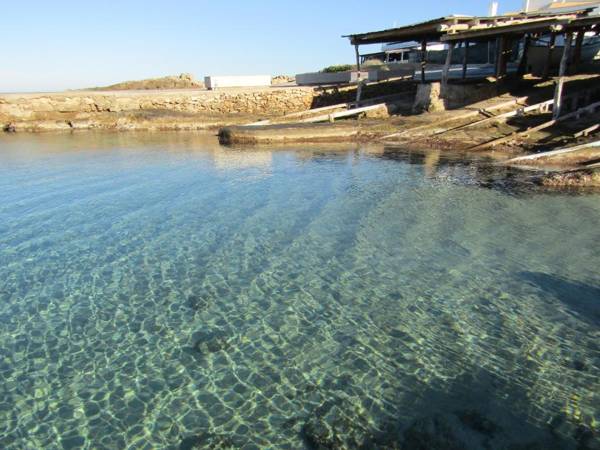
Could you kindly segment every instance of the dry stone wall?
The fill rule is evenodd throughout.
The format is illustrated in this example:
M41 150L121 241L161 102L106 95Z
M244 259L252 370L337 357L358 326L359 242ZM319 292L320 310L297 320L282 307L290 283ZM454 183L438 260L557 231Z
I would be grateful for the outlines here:
M9 126L25 122L62 122L67 124L74 120L87 120L93 123L96 118L130 113L135 114L152 111L162 111L166 113L182 113L189 115L224 116L231 117L237 115L246 117L250 115L263 116L275 116L309 109L315 101L316 91L311 88L292 88L209 91L163 92L80 92L54 94L12 94L0 96L0 124L5 128ZM178 114L173 114L174 121Z

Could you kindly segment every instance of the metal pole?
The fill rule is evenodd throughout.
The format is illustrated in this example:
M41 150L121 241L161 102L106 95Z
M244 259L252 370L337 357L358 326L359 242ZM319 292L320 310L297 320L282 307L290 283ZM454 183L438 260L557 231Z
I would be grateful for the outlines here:
M359 46L358 44L355 44L355 49L356 63L357 71L359 71L360 73L361 67L361 63L360 59Z

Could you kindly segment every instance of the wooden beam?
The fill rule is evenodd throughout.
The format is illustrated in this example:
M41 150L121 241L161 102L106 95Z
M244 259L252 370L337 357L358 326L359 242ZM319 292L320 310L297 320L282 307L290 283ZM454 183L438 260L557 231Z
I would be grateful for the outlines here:
M445 42L450 41L475 40L492 39L501 35L510 36L524 35L526 33L554 31L563 31L566 26L573 20L578 17L573 14L563 16L538 19L534 20L530 19L526 19L521 21L516 20L494 24L488 24L470 27L469 30L463 31L459 30L456 32L447 32L441 36L440 41Z
M594 125L589 127L579 132L574 134L574 138L586 137L590 134L600 129L600 124L596 124Z
M572 62L571 71L574 72L578 69L581 62L582 52L582 47L586 29L580 29L577 35L575 49Z
M455 42L451 42L448 46L448 50L446 59L442 74L442 97L446 91L448 83L449 75L452 61L453 51L455 46Z
M427 61L427 40L423 40L421 44L421 82L425 84L425 76Z
M546 79L548 78L550 73L552 62L552 56L555 48L556 42L556 33L552 33L551 35L547 53L546 58L546 62L544 68L543 74L543 78Z
M360 59L359 46L357 43L354 47L355 47L355 52L357 71L359 71L360 73L361 67L361 63Z
M517 104L528 101L528 97L519 97L521 98L516 98L490 106L484 110L481 109L477 110L471 110L461 114L455 115L445 119L439 120L434 123L429 123L411 128L385 136L381 138L383 140L400 137L407 134L411 134L417 131L433 127L439 127L439 126L450 122L476 117L482 114L483 111L492 111L505 108Z
M569 32L565 36L565 44L561 61L559 71L558 79L556 83L553 108L553 116L555 120L561 115L563 95L564 79L567 70L570 53L572 42L572 38L573 34Z
M499 81L503 79L506 75L507 61L507 37L503 35L497 39L497 43L496 54L497 55L496 62L496 79Z
M600 141L595 141L597 142L593 142L581 145L550 151L538 153L510 159L510 160L504 162L504 164L517 164L529 161L533 161L538 159L542 159L574 152L588 148L600 147Z
M496 115L491 115L483 119L453 128L432 134L435 135L442 134L448 131L455 131L481 125L487 122L505 120L512 117L520 116L533 111L537 111L541 113L547 112L552 105L554 101L553 99L538 103L528 106L521 106L518 108L508 112ZM570 98L578 98L581 92L577 92L568 96L563 97L563 100Z
M334 113L321 115L305 119L298 121L298 123L310 123L325 122L329 121L332 122L338 118L348 117L360 114L366 112L384 108L386 105L384 102L379 104L373 105Z
M469 41L464 41L464 50L462 62L462 74L461 79L465 80L467 76L468 61L469 45Z
M523 52L520 63L519 64L518 72L517 72L520 77L523 77L527 72L527 66L529 49L531 44L531 36L527 35L525 39L523 48Z
M585 112L593 112L600 106L600 102L596 102L583 108L581 108L576 111L543 123L534 127L532 127L520 132L515 132L509 135L486 142L469 148L469 150L479 150L495 146L515 139L526 134L542 130L569 119L578 117Z

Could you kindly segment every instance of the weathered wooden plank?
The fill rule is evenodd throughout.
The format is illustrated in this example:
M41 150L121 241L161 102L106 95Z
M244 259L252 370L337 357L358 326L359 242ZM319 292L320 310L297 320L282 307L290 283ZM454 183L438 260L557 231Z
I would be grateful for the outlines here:
M555 120L560 117L562 110L562 94L563 96L564 79L567 70L570 53L571 46L572 42L572 33L567 33L565 37L565 44L561 61L559 71L559 75L556 84L553 107L553 116Z
M552 151L545 152L513 158L505 162L505 164L517 164L530 161L566 154L578 151L587 148L600 147L600 141L596 141L594 142L585 144L572 147L564 148Z
M448 49L445 63L442 74L442 88L444 92L447 87L451 65L454 47L456 43L452 42L448 45Z
M464 50L462 62L462 74L461 79L465 80L467 76L468 63L469 49L469 42L468 40L464 42Z
M375 105L357 108L352 109L335 113L320 115L318 116L300 120L299 123L313 123L329 121L334 121L335 119L354 116L365 112L372 111L377 109L386 107L386 103L381 103Z
M575 139L576 138L585 137L597 130L600 129L600 124L596 124L594 125L589 127L579 132L574 134Z
M576 117L585 112L593 111L600 106L600 102L596 102L583 108L581 108L576 111L543 123L534 127L531 127L526 130L519 132L515 132L509 135L486 142L469 148L469 150L479 150L495 146L515 139L521 136L548 128L560 122Z
M484 111L490 112L527 101L529 97L520 97L518 98L514 98L508 101L493 105L484 109L471 110L464 113L447 118L433 123L429 123L411 128L385 136L382 139L386 140L403 136L407 134L425 130L429 128L434 128L447 123L479 116Z
M543 73L543 77L544 79L548 78L551 69L552 59L552 55L556 45L556 33L552 33L551 35L547 53L546 58L546 60Z

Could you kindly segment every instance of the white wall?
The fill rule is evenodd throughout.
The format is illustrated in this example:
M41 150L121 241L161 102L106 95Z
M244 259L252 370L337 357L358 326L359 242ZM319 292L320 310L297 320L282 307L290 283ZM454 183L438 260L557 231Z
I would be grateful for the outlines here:
M256 75L252 76L205 76L205 85L207 89L215 89L221 87L244 87L267 86L271 85L271 75Z
M524 0L523 7L524 11L529 12L538 10L546 8L552 5L555 7L560 7L560 4L564 3L566 8L570 2L563 0L552 1L548 0ZM577 3L588 3L592 6L595 5L600 6L600 0L578 0Z

